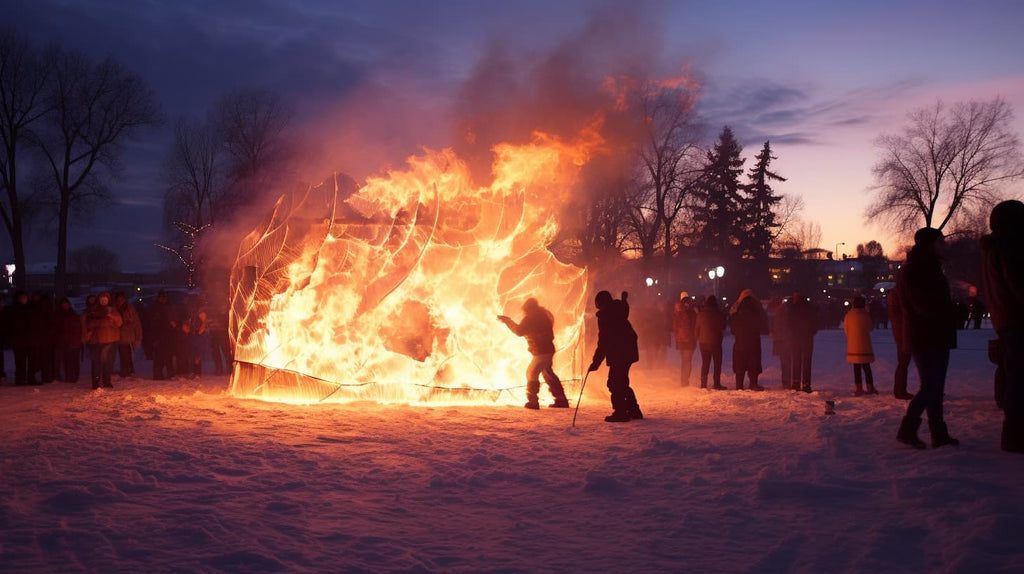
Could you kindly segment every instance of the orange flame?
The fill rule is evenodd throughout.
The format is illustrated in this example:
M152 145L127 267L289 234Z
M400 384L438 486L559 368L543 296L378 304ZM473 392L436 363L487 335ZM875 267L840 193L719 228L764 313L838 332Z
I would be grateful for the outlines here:
M526 145L496 145L492 184L474 188L466 165L449 149L408 158L407 169L371 179L350 195L335 182L279 199L267 223L244 238L232 274L231 333L237 347L230 392L235 396L301 403L332 401L515 403L524 400L527 345L495 318L499 313L516 317L523 301L534 296L555 315L555 369L563 379L579 378L583 368L582 341L586 270L558 261L547 248L558 232L559 214L578 183L581 168L603 144L597 124L584 129L572 144L538 132Z

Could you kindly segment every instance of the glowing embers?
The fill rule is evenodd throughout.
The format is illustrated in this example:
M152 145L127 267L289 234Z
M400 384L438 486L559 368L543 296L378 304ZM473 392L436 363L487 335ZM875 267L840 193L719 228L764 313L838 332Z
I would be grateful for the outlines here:
M530 359L525 343L495 319L500 313L518 318L522 302L533 295L555 314L557 352L554 369L565 379L579 378L582 368L582 330L586 277L583 269L560 262L546 249L558 230L557 219L591 148L600 142L592 135L574 147L542 136L528 146L498 146L491 187L470 187L468 169L449 151L410 158L408 170L373 179L357 190L340 179L279 200L267 222L244 238L232 274L231 332L237 346L231 391L235 396L304 403L361 400L410 403L522 403L525 392L524 372Z

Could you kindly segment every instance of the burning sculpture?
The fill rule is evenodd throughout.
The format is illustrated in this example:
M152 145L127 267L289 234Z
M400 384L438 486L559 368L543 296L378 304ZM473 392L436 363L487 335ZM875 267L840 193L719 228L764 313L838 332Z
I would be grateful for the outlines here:
M525 392L524 372L529 360L523 340L510 333L496 315L519 315L521 303L534 296L555 314L555 370L568 380L582 374L586 270L558 261L547 248L559 230L558 219L578 181L580 170L601 141L596 131L586 130L572 144L538 133L530 144L495 146L491 186L472 187L468 167L450 149L409 158L406 169L369 179L358 189L347 189L334 180L279 199L268 219L242 241L232 272L230 329L236 351L230 391L234 396L302 403L330 401L521 403Z

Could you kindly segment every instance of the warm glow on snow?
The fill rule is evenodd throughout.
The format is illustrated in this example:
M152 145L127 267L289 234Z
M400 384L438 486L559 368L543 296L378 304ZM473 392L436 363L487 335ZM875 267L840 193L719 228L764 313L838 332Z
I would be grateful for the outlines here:
M232 274L231 332L237 346L231 391L236 396L300 403L361 400L409 403L521 403L525 394L524 371L530 359L525 340L514 335L495 317L501 313L519 320L523 301L534 296L555 315L555 370L565 380L581 377L586 270L560 262L546 249L558 231L558 217L578 181L580 169L603 142L595 129L586 129L571 143L538 132L528 145L495 145L492 184L474 188L466 165L450 149L408 158L407 169L367 180L361 188L348 195L333 181L292 196L281 197L266 223L243 240Z

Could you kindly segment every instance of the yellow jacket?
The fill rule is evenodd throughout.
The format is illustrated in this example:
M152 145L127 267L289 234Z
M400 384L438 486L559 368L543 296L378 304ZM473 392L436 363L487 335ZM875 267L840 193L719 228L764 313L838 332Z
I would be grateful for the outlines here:
M866 308L852 308L846 315L844 319L844 330L847 340L847 362L854 364L865 364L873 362L875 358L871 341L870 334L873 327L873 322Z

